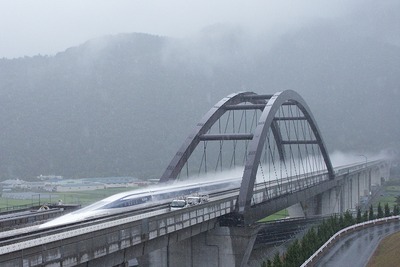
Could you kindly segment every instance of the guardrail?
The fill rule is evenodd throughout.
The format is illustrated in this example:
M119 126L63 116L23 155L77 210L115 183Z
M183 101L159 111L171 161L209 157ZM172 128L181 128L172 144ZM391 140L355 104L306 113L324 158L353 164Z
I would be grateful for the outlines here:
M256 184L251 202L251 205L258 204L264 202L283 195L295 193L314 186L326 181L329 181L329 176L327 171L317 171L311 173L296 175L288 177L285 177L279 180L274 180L262 182ZM377 160L366 163L358 164L352 164L349 166L339 167L335 168L335 176L342 176L348 174L352 174L364 170L364 169L373 167L383 163L386 160Z
M138 246L142 243L148 242L154 244L157 240L166 240L165 235L174 234L179 240L213 228L216 218L232 212L236 205L238 192L232 192L227 195L219 196L207 203L171 212L169 209L159 210L152 213L142 213L97 224L79 227L61 232L37 235L31 238L27 237L16 242L5 243L0 248L0 264L10 264L22 261L39 261L45 264L46 259L49 263L68 262L81 263L101 257L107 254L112 254L116 251ZM324 173L315 174L304 178L305 187L328 179ZM280 186L280 193L297 189L289 187L290 180L283 182L275 183L271 190L277 190ZM85 257L81 258L79 244L87 240L88 249L85 253ZM43 258L43 254L40 247L46 246L47 256ZM276 191L271 191L266 198L276 197ZM138 249L134 252L141 255L147 251ZM344 233L344 229L339 233ZM335 240L330 238L331 242ZM295 181L300 183L303 181ZM382 220L390 220L386 218Z
M35 207L40 207L39 203L34 203L32 204L19 205L13 206L9 206L0 208L0 213L6 214L7 213L18 211L25 210L27 210L31 209Z
M380 160L376 160L365 163L359 164L361 163L355 164L351 164L350 166L346 167L336 167L334 172L335 172L336 177L338 175L343 175L353 173L359 171L360 171L369 167L372 167L383 163L384 162L388 161L389 160L382 159Z
M10 229L14 229L22 225L24 225L24 226L37 224L39 222L51 219L59 216L65 213L64 209L60 208L52 208L52 209L41 211L26 211L29 213L24 213L20 215L16 216L11 216L0 220L0 232L6 231L6 230Z
M400 220L400 216L390 216L392 217L387 217L373 220L353 225L343 229L339 231L335 234L308 259L300 266L302 267L306 267L313 266L323 255L329 251L330 247L332 247L335 243L339 241L340 238L351 233L379 224L383 224L398 221Z

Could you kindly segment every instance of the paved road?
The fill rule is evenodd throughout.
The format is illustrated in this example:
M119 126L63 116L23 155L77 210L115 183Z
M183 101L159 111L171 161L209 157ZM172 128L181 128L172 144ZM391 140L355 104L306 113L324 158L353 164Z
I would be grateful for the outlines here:
M352 233L343 238L331 248L329 252L317 262L315 266L326 267L326 266L355 267L365 267L381 240L388 235L400 231L400 221L391 223L376 226Z

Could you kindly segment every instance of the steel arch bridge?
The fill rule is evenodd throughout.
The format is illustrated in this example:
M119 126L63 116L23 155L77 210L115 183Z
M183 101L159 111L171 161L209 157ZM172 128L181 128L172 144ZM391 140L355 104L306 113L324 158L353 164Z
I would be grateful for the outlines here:
M241 179L240 191L237 203L236 212L242 216L248 213L258 202L255 196L256 188L264 187L264 195L279 194L268 189L272 183L283 189L282 194L289 193L301 186L310 186L303 183L314 183L304 178L320 173L326 173L326 179L334 179L334 173L332 165L320 132L313 116L307 104L299 94L291 90L274 93L276 94L260 95L253 92L242 92L229 95L221 100L208 111L199 122L192 133L187 138L172 160L160 179L160 183L170 181L191 179L195 176L218 176L217 172L223 172L229 170L235 170L241 174L232 173L233 176L240 175ZM291 182L288 189L287 181Z

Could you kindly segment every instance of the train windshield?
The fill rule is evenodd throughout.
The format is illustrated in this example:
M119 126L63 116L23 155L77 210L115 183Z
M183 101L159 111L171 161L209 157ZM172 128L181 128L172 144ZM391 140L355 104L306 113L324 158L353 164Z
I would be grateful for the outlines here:
M186 205L186 201L184 200L173 200L170 205L171 207L176 208L182 208Z

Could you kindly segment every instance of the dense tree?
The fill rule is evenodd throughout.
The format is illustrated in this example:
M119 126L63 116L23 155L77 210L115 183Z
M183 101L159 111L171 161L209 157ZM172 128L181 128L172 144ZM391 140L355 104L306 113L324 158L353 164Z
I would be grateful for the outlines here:
M300 265L298 264L301 264L302 257L301 254L301 247L299 242L297 238L288 248L285 254L283 265L285 267L295 267Z
M301 240L296 240L290 245L282 258L278 253L275 255L271 264L271 261L263 262L262 267L266 266L277 267L290 267L299 266L306 260L320 247L327 241L337 232L342 229L361 222L375 219L373 206L371 203L369 210L365 210L363 215L360 208L357 208L357 217L353 218L352 213L348 210L339 216L334 215L327 219L322 221L316 228L312 227L306 232ZM377 210L377 218L383 218L383 216L390 216L390 209L388 203L385 204L383 212L381 203L378 203ZM398 205L395 205L393 209L393 215L400 215L400 209Z
M357 219L353 218L351 211L346 211L343 215L337 216L335 215L321 222L316 229L313 227L308 230L300 241L296 239L291 245L289 245L287 250L283 257L276 253L271 264L271 261L263 262L262 267L266 266L277 267L286 267L299 266L306 260L320 247L327 241L337 232L342 229L362 221L366 221L370 218L375 218L374 215L373 206L370 205L369 211L365 210L362 216L361 213L361 209L357 208ZM387 203L385 206L385 214L390 214L390 210ZM393 213L399 213L399 207L395 205ZM378 205L378 215L380 209L383 217L383 212L380 203Z
M385 217L384 216L384 212L382 208L380 201L378 204L377 211L377 217L376 217L377 219Z
M400 215L400 210L399 205L394 205L393 210L393 215L395 216Z
M303 262L313 254L315 250L321 246L323 244L322 243L318 237L314 227L312 227L304 236L301 242L302 254L302 260Z
M274 267L283 267L281 259L280 254L277 252L274 257L273 260L273 262L272 263Z
M374 220L375 219L374 212L372 204L371 204L369 208L368 219L369 220Z
M340 214L339 219L339 228L344 228L345 226L343 214Z
M361 209L359 206L357 209L356 223L361 223L363 220L362 216Z
M368 210L365 210L362 217L362 221L364 222L368 221L369 217L368 214Z
M387 217L391 216L390 208L388 203L386 203L384 207L384 216Z
M398 206L400 206L400 195L399 195L395 197L395 201Z
M344 225L342 228L344 228L352 225L356 222L355 221L350 211L348 210L347 210L344 215L343 217Z

